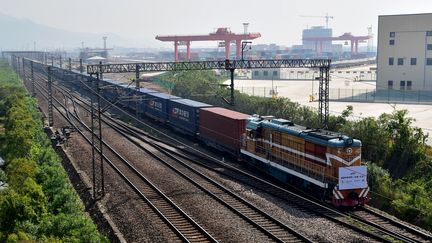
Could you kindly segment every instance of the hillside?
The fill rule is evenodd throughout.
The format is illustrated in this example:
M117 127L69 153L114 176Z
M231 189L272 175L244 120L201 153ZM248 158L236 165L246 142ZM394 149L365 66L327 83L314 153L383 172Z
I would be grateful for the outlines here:
M0 50L34 50L34 42L36 42L36 47L38 50L67 49L81 47L81 42L85 42L85 46L92 47L101 47L103 42L102 40L102 36L108 36L108 46L138 46L139 43L125 39L113 33L103 33L99 34L79 32L74 32L55 28L35 23L30 20L16 18L0 13L0 33L4 33L0 39Z

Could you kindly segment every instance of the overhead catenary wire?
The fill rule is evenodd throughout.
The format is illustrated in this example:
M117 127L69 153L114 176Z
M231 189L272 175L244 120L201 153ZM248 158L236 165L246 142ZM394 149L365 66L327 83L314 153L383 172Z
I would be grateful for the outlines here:
M158 132L161 133L158 130L144 123L139 120L138 120L133 116L129 114L125 111L124 111L117 107L117 109L118 109L123 113L135 120L141 124L145 126L147 126L153 130ZM165 134L162 134L165 136L185 146L187 146L179 141ZM200 151L198 149L198 152L195 148L191 147L190 147L192 150L196 151L201 154L202 154L206 157L209 157L209 155L208 155L204 153L204 154ZM80 82L88 88L89 88L85 82L81 80L79 80ZM106 98L101 97L101 99L105 100L106 102L110 102L105 99ZM210 156L210 158L218 160L220 159L215 158ZM91 92L95 92L95 91L90 88L91 90ZM372 192L375 194L379 195L381 194L377 194L379 193ZM46 72L43 68L42 70L45 72ZM382 195L381 196L385 197L386 196ZM393 199L387 198L391 200ZM361 118L363 118L362 116Z
M102 99L110 104L114 104L108 100L106 99L101 95L94 91L92 87L88 86L84 81L80 80L79 80L83 85L95 95L98 95ZM230 137L224 134L217 131L212 130L213 132L219 134L217 135L223 136L227 138L232 140L236 140L237 142L241 142L241 140ZM154 131L156 131L164 136L169 138L172 139L171 137L162 132L147 124L144 124L148 127ZM133 116L126 112L120 109L118 106L114 105L116 108L128 116L134 119L136 119L135 116ZM184 145L186 144L180 143L183 145L188 147L190 146ZM194 150L195 150L194 148L190 147ZM179 141L173 140L177 142ZM334 178L332 179L336 179L338 178ZM44 70L43 70L44 72L46 71ZM142 122L141 124L143 124Z

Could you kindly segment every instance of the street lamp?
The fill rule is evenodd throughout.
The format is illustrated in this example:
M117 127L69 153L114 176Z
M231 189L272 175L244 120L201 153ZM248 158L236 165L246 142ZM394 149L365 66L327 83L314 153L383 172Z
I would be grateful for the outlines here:
M243 62L244 58L244 50L247 46L247 44L251 44L253 42L249 41L243 41L242 44L241 59ZM251 46L249 46L249 49L251 49Z

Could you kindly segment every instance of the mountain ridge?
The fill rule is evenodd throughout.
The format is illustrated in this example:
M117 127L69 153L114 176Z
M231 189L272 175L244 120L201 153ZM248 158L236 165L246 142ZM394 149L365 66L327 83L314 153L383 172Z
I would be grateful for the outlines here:
M79 48L81 47L81 42L84 42L85 47L103 47L103 43L102 36L108 36L107 47L120 46L143 46L139 42L126 39L114 33L101 33L99 34L83 32L78 32L70 31L36 23L29 19L25 18L18 18L1 13L0 14L0 33L4 33L0 39L0 49L5 50L33 50L35 44L37 50L67 50Z

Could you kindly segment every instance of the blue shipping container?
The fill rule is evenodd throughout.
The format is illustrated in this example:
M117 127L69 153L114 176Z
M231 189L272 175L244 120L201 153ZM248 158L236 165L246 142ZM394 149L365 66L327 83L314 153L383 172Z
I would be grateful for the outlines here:
M134 88L129 86L130 85L123 84L119 84L119 88L118 90L120 101L119 103L123 106L125 107L134 108L130 106L129 101L134 94L135 93L135 89Z
M102 92L102 96L106 99L111 102L115 99L117 98L117 93L118 85L112 80L106 79L108 80L101 80L99 84L99 88L100 87Z
M170 126L179 131L186 134L195 135L198 133L199 127L199 108L213 107L211 105L191 100L187 99L175 99L170 101L168 106L169 114L168 120Z
M158 93L158 91L153 90L145 88L140 88L138 92L135 92L133 93L137 95L138 103L139 101L138 107L138 111L140 114L144 114L146 110L146 104L149 98L148 95L150 93ZM133 107L133 110L135 110L136 102L134 101L130 101L129 106Z
M180 99L182 97L179 97L171 95L164 93L148 93L146 98L145 105L146 103L145 110L145 114L150 117L154 119L165 123L168 119L168 104L170 100L176 99Z

